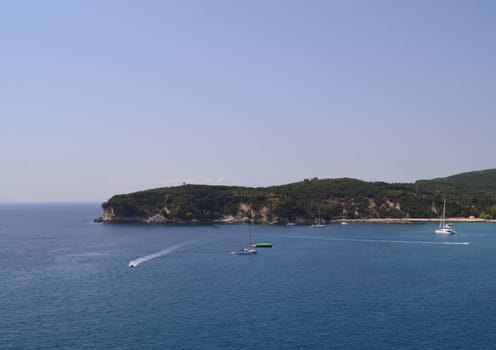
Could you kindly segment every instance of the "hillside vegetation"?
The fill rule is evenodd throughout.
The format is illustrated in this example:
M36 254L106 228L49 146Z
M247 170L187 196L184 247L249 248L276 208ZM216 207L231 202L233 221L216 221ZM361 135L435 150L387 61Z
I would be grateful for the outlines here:
M239 222L250 220L266 223L284 223L290 221L301 223L314 222L320 210L322 220L327 221L342 218L343 214L348 219L375 218L437 218L441 214L443 198L448 200L447 217L467 217L471 216L487 218L496 217L496 169L454 175L450 177L406 183L367 182L349 178L331 179L306 179L300 182L285 185L257 188L230 186L189 185L160 188L114 196L102 205L104 212L99 221L110 222L130 221L156 223L178 223L228 221Z

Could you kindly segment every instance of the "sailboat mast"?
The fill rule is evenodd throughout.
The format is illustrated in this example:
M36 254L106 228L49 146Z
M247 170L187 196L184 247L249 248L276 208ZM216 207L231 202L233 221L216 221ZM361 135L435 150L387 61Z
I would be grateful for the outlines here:
M250 220L249 227L249 246L251 247L252 238L251 237L251 222Z
M439 226L439 229L443 228L445 224L445 217L446 203L446 199L444 199L443 207L443 211Z

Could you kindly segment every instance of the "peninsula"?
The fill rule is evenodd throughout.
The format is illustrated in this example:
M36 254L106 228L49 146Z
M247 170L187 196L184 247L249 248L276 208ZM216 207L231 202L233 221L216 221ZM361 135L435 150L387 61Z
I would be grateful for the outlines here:
M213 186L185 184L181 186L160 188L125 194L115 195L102 204L103 212L102 216L95 219L96 222L113 223L133 222L154 224L211 223L215 222L232 223L251 222L273 224L283 224L289 222L301 224L313 223L320 211L321 221L328 222L344 218L352 221L391 222L400 222L426 220L433 220L439 218L444 197L448 200L447 216L454 218L471 218L471 220L488 220L496 218L496 169L464 173L444 178L404 183L369 182L349 178L329 179L313 178L290 184L266 187Z

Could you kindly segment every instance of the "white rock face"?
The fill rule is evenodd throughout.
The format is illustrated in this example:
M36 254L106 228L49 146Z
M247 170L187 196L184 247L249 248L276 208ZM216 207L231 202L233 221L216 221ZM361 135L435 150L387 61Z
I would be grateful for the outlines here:
M159 214L156 214L146 219L145 222L151 224L161 224L169 222L171 220L169 220L165 217L164 216Z
M108 208L104 208L103 210L103 213L101 218L103 222L111 222L114 218L115 220L115 215L114 211L112 207Z

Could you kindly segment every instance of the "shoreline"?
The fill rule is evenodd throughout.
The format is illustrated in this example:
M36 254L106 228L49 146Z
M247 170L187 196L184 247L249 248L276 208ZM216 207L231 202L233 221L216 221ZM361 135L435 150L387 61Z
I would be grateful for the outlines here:
M197 225L220 224L243 224L248 223L251 221L247 218L239 219L234 219L232 218L203 222L196 220L156 220L133 218L121 218L110 220L100 217L94 219L94 223L115 224L137 224L154 225L158 224L169 225ZM361 219L345 219L344 222L357 224L361 223L378 224L404 224L427 223L438 223L442 220L439 218L363 218ZM445 219L447 222L460 223L496 223L496 219L467 218L454 217ZM253 221L254 224L269 225L285 225L286 222L275 220L268 222L261 222ZM334 219L324 222L326 224L340 224L344 219ZM296 222L296 225L310 225L314 222Z

